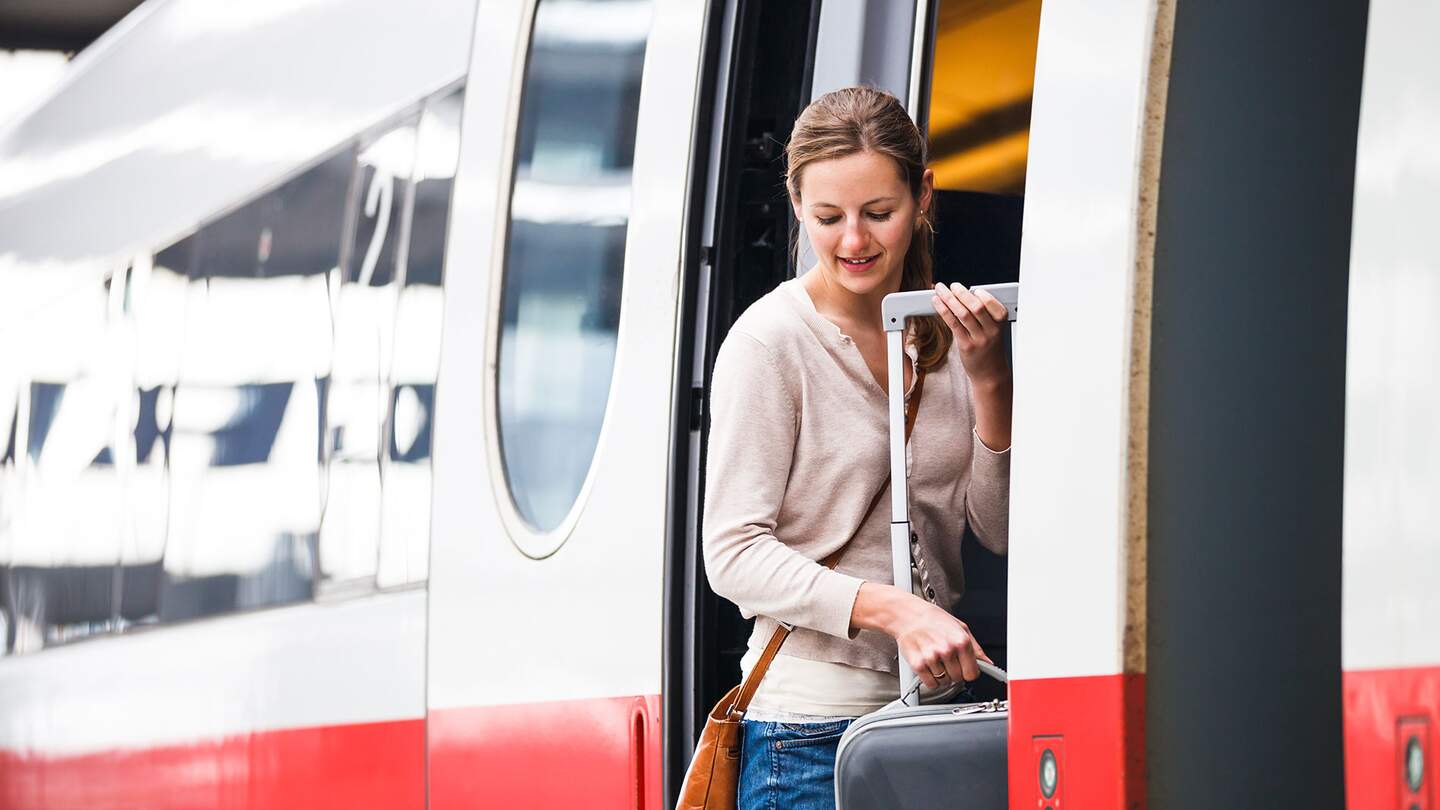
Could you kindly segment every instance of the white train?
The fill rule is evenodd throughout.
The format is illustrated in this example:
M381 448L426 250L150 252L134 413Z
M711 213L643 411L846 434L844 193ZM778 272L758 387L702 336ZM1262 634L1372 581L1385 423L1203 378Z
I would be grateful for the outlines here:
M794 117L809 97L862 81L894 90L928 128L941 186L940 273L966 281L1022 280L1025 328L1017 364L1010 559L974 557L962 613L1011 673L1010 807L1266 806L1436 807L1440 741L1440 253L1430 236L1440 202L1440 64L1429 41L1440 11L1423 0L1253 4L1212 0L673 0L150 0L76 60L62 85L0 136L0 807L666 807L704 711L736 677L741 620L705 587L697 549L708 365L744 306L794 271L777 154ZM1039 784L1043 750L1057 754L1058 784Z

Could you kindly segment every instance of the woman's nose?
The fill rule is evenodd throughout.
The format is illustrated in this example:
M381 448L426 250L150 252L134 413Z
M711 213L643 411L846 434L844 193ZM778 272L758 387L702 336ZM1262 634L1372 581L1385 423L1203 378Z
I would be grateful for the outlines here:
M842 238L841 249L848 256L854 257L868 245L868 234L862 222L857 219L848 224Z

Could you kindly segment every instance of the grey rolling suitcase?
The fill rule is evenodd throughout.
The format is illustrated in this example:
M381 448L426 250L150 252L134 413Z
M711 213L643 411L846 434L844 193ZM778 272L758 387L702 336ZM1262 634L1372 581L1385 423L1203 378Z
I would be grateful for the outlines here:
M983 810L1005 810L1007 803L1008 704L1005 700L974 704L918 706L918 678L902 657L900 663L900 698L882 709L859 719L844 732L838 747L835 776L836 810L933 810L938 807ZM892 498L891 538L895 583L910 582L911 561L904 428L903 375L903 335L908 318L934 314L930 290L887 295L882 308L887 344L889 390ZM1018 284L984 286L1008 308L1012 322L1017 318ZM982 662L982 673L1004 682L1006 673Z

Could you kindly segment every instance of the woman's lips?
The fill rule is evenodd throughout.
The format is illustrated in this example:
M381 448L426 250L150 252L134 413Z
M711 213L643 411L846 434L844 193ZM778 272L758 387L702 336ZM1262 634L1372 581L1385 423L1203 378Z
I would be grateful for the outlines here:
M862 272L870 269L875 265L878 260L878 255L863 258L858 262L850 259L842 258L839 259L839 264L845 269L852 272Z

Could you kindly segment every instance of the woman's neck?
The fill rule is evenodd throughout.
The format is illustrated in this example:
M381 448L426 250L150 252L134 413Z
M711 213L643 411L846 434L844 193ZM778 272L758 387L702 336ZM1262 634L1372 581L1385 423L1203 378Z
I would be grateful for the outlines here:
M881 329L883 297L899 289L899 277L890 283L882 285L869 294L856 294L828 278L824 272L815 265L800 279L815 306L817 312L833 321L841 322L847 330L863 329L868 331Z

